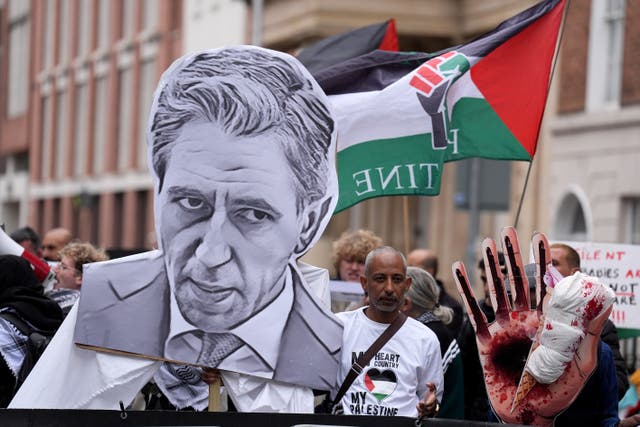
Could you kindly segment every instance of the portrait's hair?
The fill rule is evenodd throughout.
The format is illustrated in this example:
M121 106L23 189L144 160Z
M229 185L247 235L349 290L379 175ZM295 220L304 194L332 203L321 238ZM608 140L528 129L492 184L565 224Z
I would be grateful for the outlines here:
M317 95L321 93L307 70L293 60L286 60L283 54L259 48L237 47L207 51L181 59L172 65L163 77L157 91L147 139L150 147L154 171L158 179L157 192L161 189L171 150L184 125L188 123L212 123L220 127L223 132L233 137L250 137L272 133L274 142L280 144L291 167L296 188L298 209L323 198L326 193L329 170L329 151L334 125L325 97Z
M36 232L30 226L26 226L16 230L9 235L15 242L19 243L27 240L31 242L36 248L40 248L40 238Z
M564 250L568 266L572 269L575 268L580 269L580 257L577 251L572 247L568 245L561 243L555 243L551 245L550 244L550 248L562 249Z
M365 275L368 279L370 271L370 267L374 257L378 254L383 253L388 253L395 254L399 255L402 261L403 267L403 271L406 275L407 267L407 262L405 257L402 252L390 246L383 246L376 248L369 252L366 257L365 262Z
M109 259L108 255L101 249L94 247L91 243L72 242L63 247L60 252L60 257L68 257L73 260L74 266L82 275L82 266L85 264L94 262L105 261Z
M332 258L334 267L339 276L339 265L342 260L364 262L367 255L370 251L383 245L383 240L371 231L361 229L356 231L346 231L342 233L338 240L333 243L333 249Z
M440 294L440 290L433 276L424 270L417 267L408 266L407 269L407 276L411 278L412 282L410 287L405 296L409 298L416 309L422 312L431 312L440 320L445 324L450 324L453 319L453 311L451 308L442 306L438 303Z

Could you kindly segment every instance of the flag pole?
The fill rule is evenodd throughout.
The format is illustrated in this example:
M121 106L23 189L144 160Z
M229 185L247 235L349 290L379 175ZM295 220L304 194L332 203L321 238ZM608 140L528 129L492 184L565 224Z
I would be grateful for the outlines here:
M514 224L514 228L518 229L517 228L521 211L522 205L523 205L524 197L526 192L532 166L534 158L533 157L529 163L529 165L527 171L523 188L519 202L515 219Z
M409 232L409 201L408 196L402 196L403 200L403 226L404 246L405 256L408 255L410 249L409 244L410 233Z
M551 85L555 74L555 66L556 68L561 42L563 37L568 10L570 5L570 0L567 0L563 11L563 15L553 60L551 73L548 85L547 94L547 100L551 89ZM522 207L527 188L531 170L534 159L533 155L528 167L526 176L518 206L514 223L514 228L517 228ZM541 125L546 107L540 120L540 126L538 126L538 131L536 141L536 147L540 137Z

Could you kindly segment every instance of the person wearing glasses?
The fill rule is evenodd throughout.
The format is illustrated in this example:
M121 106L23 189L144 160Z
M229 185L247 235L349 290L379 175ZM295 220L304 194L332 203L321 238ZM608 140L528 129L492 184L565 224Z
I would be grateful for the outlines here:
M55 301L61 308L65 317L79 297L82 283L82 268L83 264L107 260L109 258L104 251L95 247L89 243L72 242L66 245L60 251L60 261L53 269L56 275L56 282L51 290L46 293L47 296Z

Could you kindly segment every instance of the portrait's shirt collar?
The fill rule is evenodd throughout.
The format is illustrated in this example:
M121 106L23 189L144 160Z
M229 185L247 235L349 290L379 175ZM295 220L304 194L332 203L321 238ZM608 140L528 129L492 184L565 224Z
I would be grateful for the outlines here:
M287 319L292 308L294 295L293 290L293 281L291 275L291 270L288 265L285 272L285 286L276 299L254 316L230 331L241 339L258 353L274 369L277 362L280 349L280 343Z
M218 368L238 371L240 364L245 370L251 359L255 359L254 363L265 365L260 368L254 367L253 369L264 374L274 371L278 358L281 338L292 307L294 298L293 281L291 268L287 266L285 274L285 287L273 301L252 317L229 331L241 339L246 345L222 361ZM171 297L171 310L170 331L165 347L165 354L168 359L195 363L201 349L202 342L200 338L202 333L184 319L179 309L173 291ZM251 349L252 357L248 353L247 345Z

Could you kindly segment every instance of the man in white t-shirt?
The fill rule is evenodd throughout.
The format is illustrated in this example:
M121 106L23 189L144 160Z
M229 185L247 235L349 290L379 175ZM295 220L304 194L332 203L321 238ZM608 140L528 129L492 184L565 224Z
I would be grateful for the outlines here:
M345 414L364 415L431 417L436 415L443 392L443 376L439 343L435 334L427 327L409 317L399 330L363 368L339 403ZM361 276L362 288L369 294L370 305L356 310L337 314L344 326L342 350L336 387L340 387L356 359L368 349L371 345L398 316L411 280L406 275L406 260L400 252L393 248L386 246L375 249L368 254L365 261L365 276Z

